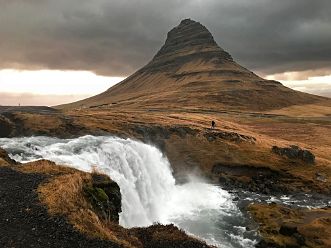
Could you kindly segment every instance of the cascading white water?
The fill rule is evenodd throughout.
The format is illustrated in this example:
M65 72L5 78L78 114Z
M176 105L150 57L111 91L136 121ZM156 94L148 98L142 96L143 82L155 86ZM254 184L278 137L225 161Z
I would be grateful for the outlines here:
M241 213L233 202L230 194L218 187L192 178L188 183L176 186L169 162L158 149L152 146L128 139L122 139L114 137L86 136L74 139L61 139L46 137L37 137L0 139L0 146L7 150L12 158L21 162L26 162L44 158L63 165L67 165L90 173L94 168L98 171L108 175L119 184L122 196L122 212L120 216L120 224L126 227L147 226L157 222L165 224L173 223L190 233L198 236L210 243L222 247L253 247L254 241L248 238L244 238L241 226L234 226L239 221L233 221L233 218L242 218ZM226 228L238 228L237 234L227 232Z

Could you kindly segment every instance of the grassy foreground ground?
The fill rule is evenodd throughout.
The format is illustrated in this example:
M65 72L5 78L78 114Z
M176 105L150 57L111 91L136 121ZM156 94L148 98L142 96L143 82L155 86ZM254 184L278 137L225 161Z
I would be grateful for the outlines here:
M126 138L132 138L156 145L163 151L170 161L173 167L175 177L180 180L189 173L199 174L223 186L231 185L248 190L266 194L295 194L300 193L321 194L329 198L331 194L331 120L328 106L308 106L285 108L278 111L255 112L222 110L217 111L196 109L133 109L116 106L104 108L80 109L74 109L66 111L54 110L47 112L15 109L2 115L0 122L2 126L1 130L7 130L1 135L6 137L19 136L43 135L67 138L88 134L99 135L114 135ZM287 148L294 145L312 153L315 158L313 163L307 163L299 157L289 157L274 153L272 147ZM253 211L253 216L261 226L261 235L270 243L276 239L270 239L263 226L271 225L274 218L284 221L289 217L285 215L277 215L278 209L272 208L267 210L275 213L262 218L255 213L264 211L264 207L259 206L259 211ZM281 242L274 242L275 247L285 247L294 243L293 239L286 238ZM320 240L321 246L328 244L323 238L318 237L314 240ZM211 120L216 121L216 129L210 129ZM313 243L305 242L306 247L314 247ZM327 230L325 225L321 225L321 230ZM314 220L314 212L310 216ZM318 112L308 111L318 109ZM310 215L309 210L306 215Z

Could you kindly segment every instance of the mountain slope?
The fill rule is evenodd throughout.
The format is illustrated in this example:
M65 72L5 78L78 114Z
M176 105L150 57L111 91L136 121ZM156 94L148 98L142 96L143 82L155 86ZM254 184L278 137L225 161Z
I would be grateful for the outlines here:
M275 81L265 80L235 62L229 53L220 48L207 28L199 23L189 19L185 19L176 27L169 32L165 43L152 60L145 66L123 81L104 92L96 96L70 104L60 106L60 108L111 108L118 107L147 109L154 108L201 108L213 110L226 108L231 109L258 111L278 109L294 105L310 104L326 100L328 99L292 90Z

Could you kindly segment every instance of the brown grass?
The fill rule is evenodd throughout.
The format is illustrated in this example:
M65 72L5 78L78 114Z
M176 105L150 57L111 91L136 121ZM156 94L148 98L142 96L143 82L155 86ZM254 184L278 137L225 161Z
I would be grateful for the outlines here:
M76 125L82 126L93 133L101 130L123 136L146 140L134 131L134 127L161 127L167 129L178 127L184 127L199 131L196 135L188 135L184 137L173 135L162 139L164 151L174 169L176 174L197 171L203 175L209 176L212 168L216 163L237 164L268 167L273 170L280 170L290 174L303 184L312 185L319 191L329 192L331 183L331 138L329 134L331 130L331 122L328 117L323 117L323 121L312 118L299 119L295 117L261 117L261 113L251 113L228 111L210 112L199 109L183 111L157 109L153 111L116 109L96 109L90 110L84 110L67 112L75 121ZM300 163L293 164L287 160L272 153L271 149L274 145L284 147L291 145L296 145L312 151L316 157L316 163L313 167ZM227 140L219 139L210 143L203 135L210 127L211 120L216 120L216 127L215 132L232 132L255 137L255 144L231 142ZM316 173L320 173L326 178L326 182L316 181Z
M61 129L61 126L63 121L56 115L51 115L35 114L23 112L17 112L16 114L15 112L15 117L19 119L20 121L24 123L24 127L29 130L37 132L42 132L45 130L53 129L53 130L57 129Z
M9 166L9 163L3 159L1 157L0 159L0 166Z
M16 169L22 172L27 173L40 173L53 176L58 175L68 174L72 174L77 172L78 171L74 169L66 166L57 165L53 162L46 160L37 160L39 161L30 162L23 165L17 167Z
M184 232L173 226L168 226L156 225L147 228L129 229L125 229L116 223L100 218L90 203L85 196L84 190L84 186L92 186L92 174L81 172L77 170L55 165L54 163L44 160L30 163L20 169L26 173L37 173L41 172L51 176L50 180L38 187L38 191L41 202L47 206L48 212L52 215L64 215L73 226L81 232L89 236L110 240L124 247L135 247L140 248L150 242L161 242L172 241L184 243L188 241L204 244L202 242L185 234Z
M320 117L329 116L331 113L331 107L330 102L325 102L324 106L322 101L321 103L317 104L297 105L295 105L288 107L276 110L271 111L267 112L273 114L278 114L290 116L309 117Z
M52 163L47 166L47 161L43 161L43 173L51 174L60 172L61 175L53 178L46 183L38 187L39 196L41 200L48 208L49 213L53 215L62 215L66 216L71 224L81 232L93 237L97 237L103 239L107 239L117 243L124 247L137 247L138 241L134 237L130 237L126 233L125 229L117 225L116 223L106 222L98 216L91 205L86 199L84 194L83 187L85 185L91 184L92 178L91 174L64 168L54 169ZM34 172L34 168L38 168L38 165L31 165L31 163L25 171Z
M183 173L194 170L200 171L204 175L209 176L213 167L216 163L238 164L269 167L274 170L281 170L291 174L305 183L314 184L316 188L329 190L331 183L331 138L329 134L331 130L331 124L330 117L320 117L323 119L294 117L292 111L290 116L261 118L261 113L255 113L221 110L215 112L199 109L188 109L184 111L175 110L155 109L151 111L115 108L113 109L85 109L68 111L64 114L69 116L73 121L73 125L91 133L101 134L105 132L120 136L134 138L146 141L142 135L134 130L138 127L157 128L151 134L158 132L158 128L166 130L178 127L188 128L199 131L196 135L189 135L182 137L175 134L165 138L158 138L163 144L165 154L169 159L176 173ZM316 157L316 164L310 167L299 163L294 165L285 159L274 155L271 151L273 144L281 147L296 145L312 151ZM255 144L239 143L218 139L210 143L203 135L210 127L211 120L216 120L216 132L231 132L256 137ZM37 127L41 124L38 116L34 119L31 114L24 122L26 127ZM54 127L58 125L58 121L54 125L43 124L44 132L48 128L51 136ZM322 174L326 178L326 182L316 181L316 173ZM153 143L153 139L147 141Z

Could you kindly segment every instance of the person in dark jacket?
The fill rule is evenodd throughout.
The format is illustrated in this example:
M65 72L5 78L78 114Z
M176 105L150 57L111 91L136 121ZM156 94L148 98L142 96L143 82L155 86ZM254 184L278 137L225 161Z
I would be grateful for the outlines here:
M213 120L212 119L211 125L211 129L214 129L216 126L216 122Z

